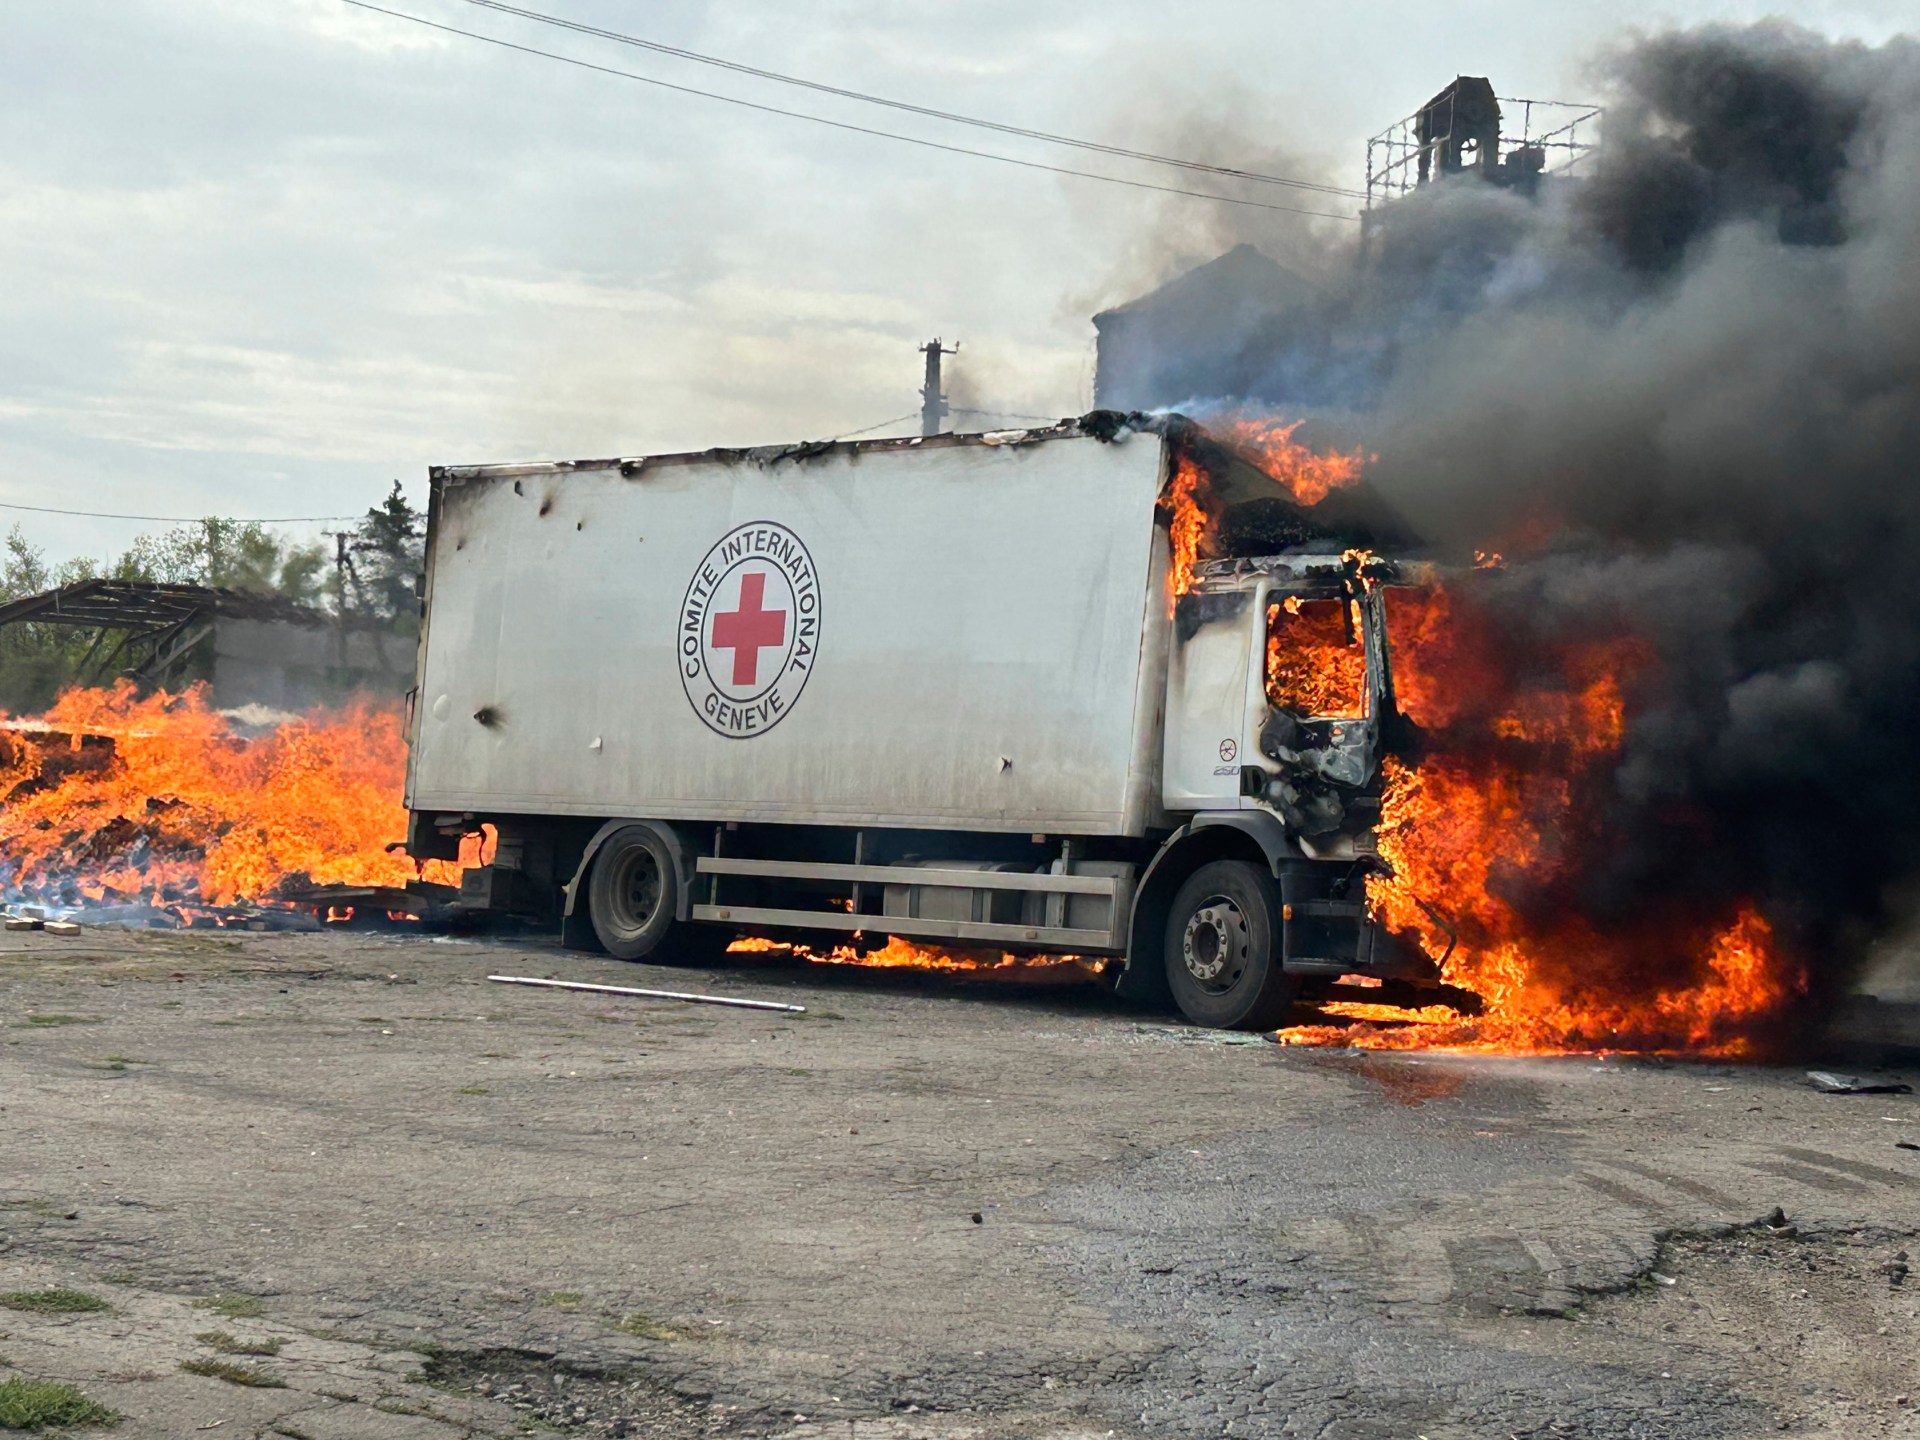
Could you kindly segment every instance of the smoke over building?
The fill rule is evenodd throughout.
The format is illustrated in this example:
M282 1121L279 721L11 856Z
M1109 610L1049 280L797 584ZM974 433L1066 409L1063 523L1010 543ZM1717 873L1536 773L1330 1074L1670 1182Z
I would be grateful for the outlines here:
M1888 896L1913 875L1920 850L1920 768L1906 739L1920 724L1920 58L1914 43L1842 44L1779 23L1658 35L1622 51L1612 63L1605 144L1568 184L1479 183L1508 157L1428 148L1430 182L1392 200L1331 268L1344 279L1308 297L1250 256L1228 257L1101 319L1102 396L1200 413L1235 408L1342 417L1379 457L1369 476L1429 537L1459 553L1501 548L1509 564L1481 586L1515 653L1510 683L1525 688L1529 661L1592 638L1631 634L1649 656L1624 697L1624 732L1589 831L1561 839L1572 855L1552 890L1514 896L1614 928L1674 903L1751 896L1822 982L1838 976L1893 919ZM1142 320L1196 289L1205 306L1149 332Z

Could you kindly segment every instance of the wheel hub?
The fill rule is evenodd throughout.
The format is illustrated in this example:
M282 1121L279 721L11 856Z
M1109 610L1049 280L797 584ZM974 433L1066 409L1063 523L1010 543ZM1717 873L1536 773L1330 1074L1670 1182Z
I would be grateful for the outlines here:
M1182 949L1184 963L1195 980L1212 988L1227 988L1239 978L1247 948L1247 928L1245 919L1237 906L1224 897L1215 897L1194 911L1185 928Z
M615 917L624 929L642 930L652 919L660 903L662 891L662 875L652 854L642 849L625 860L619 884L614 887L613 896L619 914Z

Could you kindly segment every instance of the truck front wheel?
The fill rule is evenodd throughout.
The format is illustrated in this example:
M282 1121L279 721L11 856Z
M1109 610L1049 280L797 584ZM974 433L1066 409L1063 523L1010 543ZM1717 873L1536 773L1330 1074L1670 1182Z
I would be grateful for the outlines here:
M667 845L656 831L644 825L623 827L606 838L594 858L587 889L588 913L596 936L609 955L628 962L649 959L666 964L697 964L720 956L732 936L722 928L675 922L679 901L677 873Z
M1165 947L1168 980L1178 1007L1192 1022L1216 1028L1259 1030L1280 1026L1294 999L1296 986L1283 971L1279 951L1281 918L1276 885L1262 869L1244 861L1218 860L1198 868L1177 891L1170 910Z

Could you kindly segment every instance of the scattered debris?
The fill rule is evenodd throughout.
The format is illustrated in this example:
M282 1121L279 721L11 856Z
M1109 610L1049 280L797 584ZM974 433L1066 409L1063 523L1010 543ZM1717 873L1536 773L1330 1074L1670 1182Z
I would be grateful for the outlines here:
M1270 1032L1252 1033L1204 1028L1196 1025L1178 1024L1169 1025L1137 1023L1131 1027L1134 1034L1145 1037L1170 1041L1181 1044L1212 1046L1259 1046L1275 1042L1275 1036Z
M66 937L77 936L83 933L83 926L77 922L62 920L44 921L40 927L46 934Z
M1829 1094L1903 1094L1912 1093L1912 1085L1899 1082L1873 1082L1861 1078L1820 1071L1808 1071L1807 1076L1817 1090Z
M538 978L491 975L487 979L497 983L658 999L741 1008L804 1014L807 1007L786 1003L649 989L603 985Z

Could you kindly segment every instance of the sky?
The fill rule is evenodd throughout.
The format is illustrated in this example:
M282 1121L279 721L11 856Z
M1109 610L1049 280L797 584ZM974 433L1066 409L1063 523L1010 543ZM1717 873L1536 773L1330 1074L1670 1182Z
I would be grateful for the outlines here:
M327 0L7 0L0 17L0 503L169 516L353 516L398 480L421 503L429 464L657 453L836 436L917 411L922 342L961 342L949 365L954 403L1014 416L1078 414L1092 399L1092 314L1246 240L1281 258L1351 226L1076 179L767 115L491 46ZM1075 5L985 0L962 6L879 0L524 0L525 7L732 60L1004 123L1351 187L1363 178L1366 140L1461 73L1490 75L1500 95L1604 99L1605 52L1636 29L1762 19L1781 8L1723 0L1614 0L1610 5L1200 3ZM493 13L461 0L380 0L393 9L686 86L1037 162L1339 211L1347 202L1138 164L817 95ZM1795 23L1872 43L1920 26L1920 0L1796 0ZM113 553L156 523L0 511L56 558ZM284 527L302 540L330 527L309 521Z

